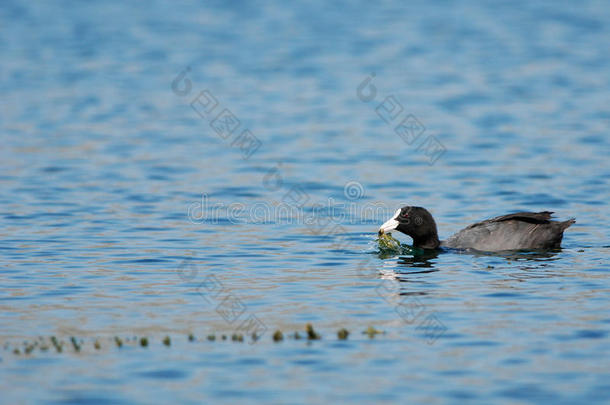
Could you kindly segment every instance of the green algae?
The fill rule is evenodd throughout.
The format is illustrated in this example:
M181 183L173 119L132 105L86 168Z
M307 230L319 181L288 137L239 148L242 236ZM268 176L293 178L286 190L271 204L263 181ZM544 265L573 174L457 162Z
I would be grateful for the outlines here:
M397 255L402 255L406 254L413 255L419 255L423 254L424 250L419 248L415 248L405 244L402 244L389 233L384 233L380 235L379 234L376 240L379 250L378 254L382 258L386 258Z
M11 344L7 342L4 345L5 350L10 350L16 355L29 355L36 352L37 347L42 352L46 352L52 345L58 353L62 353L65 342L52 335L47 341L46 338L39 338L39 341L22 341L23 347L11 348ZM305 324L305 335L297 331L291 334L285 334L279 329L274 332L271 337L273 342L280 342L286 339L294 338L295 340L299 340L303 338L307 339L307 344L311 345L313 341L322 339L322 335L317 331L311 323ZM117 348L122 348L124 343L130 346L130 342L143 348L148 348L150 341L148 337L121 338L117 336L108 340L114 341ZM66 343L74 348L74 353L78 353L85 350L84 340L71 336ZM235 342L244 342L247 336L240 333L234 333L231 335L218 335L218 339ZM370 325L363 333L371 339L375 338L378 334L386 334ZM337 340L347 340L350 334L346 328L342 328L337 331ZM171 337L167 334L161 341L164 346L171 347ZM101 349L100 338L93 339L93 347L96 351ZM259 340L262 336L255 332L249 335L253 343ZM208 341L216 341L217 334L210 334L206 336ZM186 338L191 342L198 341L191 332Z
M59 342L55 336L52 336L50 339L53 345L58 353L61 353L63 349L63 342Z
M73 346L75 352L80 352L81 348L80 344L77 342L76 338L72 336L70 339L71 342Z
M391 233L383 233L378 236L377 242L380 250L383 251L401 251L401 245L399 241L393 237L392 237Z
M283 340L284 338L282 333L280 330L276 330L273 335L272 337L274 342L279 342Z
M369 326L363 333L363 334L367 334L370 339L373 339L377 334L381 334L385 332L378 330L371 326Z
M306 330L308 339L311 340L317 340L321 339L321 338L320 334L315 331L311 323L308 323L306 326Z

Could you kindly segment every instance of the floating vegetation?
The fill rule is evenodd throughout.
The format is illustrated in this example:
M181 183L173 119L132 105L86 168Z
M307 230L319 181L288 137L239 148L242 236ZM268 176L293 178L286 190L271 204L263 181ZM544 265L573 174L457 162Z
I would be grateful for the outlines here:
M28 355L38 346L38 342L36 340L34 343L24 342L24 347L25 345L24 352L24 353Z
M3 346L5 350L9 350L16 355L31 355L38 348L41 352L47 352L51 347L55 348L57 353L62 353L65 342L52 335L48 340L41 337L32 341L23 341L18 343L18 347L12 346L10 342L5 342ZM322 335L314 329L312 323L305 324L305 336L302 332L296 331L291 334L286 334L278 329L272 334L270 340L275 343L293 338L294 340L307 339L307 344L312 344L313 341L322 339ZM98 351L102 349L101 338L95 338L91 340L87 340L87 345L83 339L72 336L67 340L74 349L74 353ZM125 345L129 347L137 347L148 348L150 341L148 337L138 337L128 338L115 336L107 338L110 342L114 342L115 347L120 349ZM217 339L217 334L208 334L206 337L207 341L213 342L219 340L237 342L244 342L248 337L248 335L235 332L230 335L224 334L219 334ZM386 333L373 327L374 326L370 326L362 333L372 339L380 334ZM337 340L347 340L351 332L345 328L341 328L336 332ZM171 347L171 339L170 335L165 335L161 341L164 346ZM254 332L249 335L253 342L257 342L264 335ZM192 332L187 335L188 342L196 342L198 341Z
M383 332L374 328L375 327L369 326L363 333L363 334L367 334L370 339L374 338L377 334L381 334L385 332Z
M403 255L407 254L412 255L419 255L423 254L424 250L419 248L414 248L406 244L402 244L389 233L384 233L380 235L376 241L378 245L379 249L379 253L380 257L385 258L397 255Z
M321 337L314 329L311 323L308 323L306 326L306 330L308 339L311 340L317 340L321 339Z
M377 241L380 250L385 251L390 250L394 250L401 251L401 245L399 241L393 237L392 237L391 233L384 233L379 235Z
M73 346L75 352L80 352L81 348L80 344L77 342L76 338L72 336L70 339L71 342Z
M58 342L57 338L54 336L51 337L51 342L55 348L58 353L62 352L63 346L63 342Z

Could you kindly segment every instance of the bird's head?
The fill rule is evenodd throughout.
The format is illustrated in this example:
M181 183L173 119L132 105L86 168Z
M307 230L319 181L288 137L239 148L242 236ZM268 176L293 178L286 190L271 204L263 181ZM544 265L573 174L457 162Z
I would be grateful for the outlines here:
M433 217L425 208L421 207L406 206L397 210L394 215L379 228L379 235L390 232L394 230L401 232L409 236L413 239L413 243L415 247L432 248L436 248L439 244L436 224Z

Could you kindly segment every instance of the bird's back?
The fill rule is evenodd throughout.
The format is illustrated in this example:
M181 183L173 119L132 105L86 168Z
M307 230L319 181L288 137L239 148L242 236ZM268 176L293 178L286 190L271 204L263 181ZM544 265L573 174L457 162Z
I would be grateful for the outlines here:
M445 241L440 245L448 248L471 249L482 251L527 250L549 249L560 247L564 230L574 223L574 219L562 222L550 220L552 212L545 211L540 213L523 212L501 216L473 224L463 229Z

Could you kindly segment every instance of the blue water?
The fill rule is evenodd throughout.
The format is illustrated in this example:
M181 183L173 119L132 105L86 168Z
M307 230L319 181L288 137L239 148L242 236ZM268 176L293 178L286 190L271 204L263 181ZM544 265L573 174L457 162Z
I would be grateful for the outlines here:
M610 138L610 8L605 1L416 2L360 2L332 5L327 2L53 2L32 4L4 0L0 9L0 139L0 402L5 403L486 403L577 403L610 401L610 208ZM374 231L401 205L424 205L434 214L442 239L472 222L518 210L551 210L562 220L575 216L577 223L566 231L561 251L507 256L442 253L434 256L378 255ZM26 356L23 343L55 335L66 343L63 352L35 350ZM287 337L311 322L323 338L312 342ZM345 326L351 333L347 341L338 341L335 332ZM70 335L83 341L78 354L70 347ZM279 328L287 338L275 344L270 336ZM361 332L371 326L384 333L370 338ZM244 343L229 341L233 332L246 335ZM135 338L147 336L149 347L139 347ZM113 342L114 335L126 341L120 350ZM171 348L160 343L166 335L172 338Z

